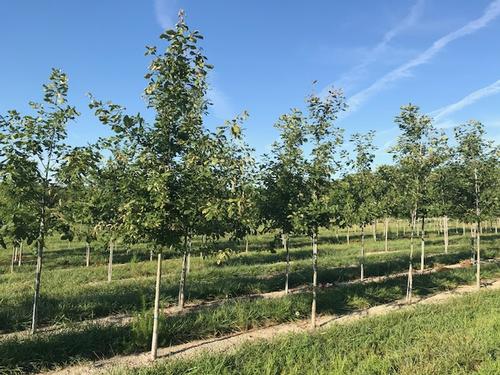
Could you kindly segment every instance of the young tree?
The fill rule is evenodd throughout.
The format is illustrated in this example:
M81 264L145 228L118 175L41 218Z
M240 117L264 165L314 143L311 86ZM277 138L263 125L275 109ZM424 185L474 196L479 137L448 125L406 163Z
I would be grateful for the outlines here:
M378 203L378 210L381 216L384 217L384 247L385 251L389 250L388 246L389 226L389 218L396 218L396 236L398 233L398 218L401 214L401 208L404 207L404 203L401 197L401 193L400 189L401 185L400 176L399 178L400 173L397 167L398 166L382 165L376 171L374 175L375 191L375 199Z
M336 158L339 148L343 141L343 130L334 125L337 115L346 108L345 100L342 91L331 89L324 99L312 94L307 100L309 116L306 127L307 131L306 135L312 142L311 158L306 164L306 185L304 189L307 193L307 200L305 205L300 208L295 216L296 225L311 236L312 245L313 269L311 319L311 326L316 327L317 268L318 248L318 228L330 225L331 213L330 191L332 178L340 165L340 160Z
M24 188L29 192L26 197L28 201L18 202L22 205L36 206L38 215L37 242L37 260L32 317L31 332L36 333L38 322L38 313L43 257L46 236L49 230L57 220L54 210L57 200L57 191L55 178L61 161L68 149L65 143L67 123L76 118L78 114L75 108L67 104L68 80L66 74L59 70L53 69L48 83L44 85L44 96L43 103L29 103L35 114L23 116L16 111L9 111L8 115L2 119L0 125L2 129L2 152L4 160L4 165L8 165L12 173L21 177L28 185Z
M425 199L427 199L428 181L431 172L440 160L439 146L446 138L436 133L430 117L420 114L418 106L410 104L400 108L401 112L395 119L402 133L398 138L396 146L391 151L395 160L399 163L404 180L406 198L410 206L411 229L410 240L410 251L407 290L407 301L411 302L413 282L413 268L412 264L414 245L414 236L419 213L422 217L421 242L421 271L424 267L425 221L426 210Z
M366 134L357 133L353 134L350 140L354 147L355 157L353 161L354 173L350 179L350 186L354 200L354 205L353 210L358 223L361 229L361 251L359 260L360 266L360 279L364 280L365 235L365 229L366 225L375 219L377 212L377 203L374 193L374 178L371 170L375 155L373 154L376 149L373 142L375 132L371 131Z
M499 179L498 168L500 160L500 149L491 142L485 139L485 132L483 124L477 121L471 121L463 125L455 128L455 138L457 143L456 150L456 163L458 164L459 180L461 187L461 199L457 202L464 216L476 224L475 233L476 268L476 284L479 289L481 284L480 265L481 260L480 249L481 224L489 205L495 207L495 201L498 202L499 195L498 190Z
M183 258L179 291L179 307L184 306L187 265L193 235L198 234L202 227L206 227L204 209L207 193L213 191L214 180L210 178L212 169L210 160L214 142L211 137L203 128L203 119L209 104L207 97L207 74L211 67L197 44L202 37L198 31L190 31L181 12L175 29L166 31L159 37L169 42L166 50L162 53L155 47L147 47L146 55L153 57L145 77L148 81L144 94L148 107L156 113L152 124L146 124L141 117L124 115L123 108L115 105L111 107L96 101L92 103L98 116L103 115L116 134L116 138L126 139L131 151L127 156L131 178L126 179L129 191L134 193L120 208L124 231L130 239L151 242L157 250L171 245L180 250ZM155 338L157 334L155 321L153 329L152 356L156 357Z
M305 161L302 148L306 141L304 124L305 120L303 114L297 109L293 109L290 114L283 114L275 125L280 131L280 142L275 142L272 147L271 156L263 163L261 173L260 212L261 217L265 220L267 227L281 231L283 245L286 256L285 283L285 293L288 293L289 285L290 256L289 249L289 238L294 231L293 217L304 204L304 197L303 190L305 183Z
M62 163L58 174L58 178L64 185L64 202L61 209L62 223L60 230L68 240L76 237L85 242L86 247L85 262L87 268L90 264L91 242L96 240L97 234L96 228L99 223L97 221L98 217L96 200L99 195L98 179L99 175L99 163L102 157L95 148L89 146L85 147L75 147L68 153Z

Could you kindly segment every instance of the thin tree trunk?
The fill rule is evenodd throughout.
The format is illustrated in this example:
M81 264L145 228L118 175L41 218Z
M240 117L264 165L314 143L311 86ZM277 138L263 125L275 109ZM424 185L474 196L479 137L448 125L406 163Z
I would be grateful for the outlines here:
M481 227L481 223L479 199L479 195L480 193L479 188L477 168L474 168L474 173L475 195L475 200L476 218L477 222L476 235L476 256L477 254L476 285L479 290L481 285L480 264L481 259L480 254L480 243Z
M188 251L189 253L188 240L186 236L185 238L184 245L185 247L183 255L181 275L179 287L178 304L179 308L183 309L185 304L185 292L187 275L188 271L187 272L188 264Z
M399 219L397 219L396 222L396 238L399 238Z
M17 248L15 245L13 247L11 260L10 271L12 274L14 271L14 265L16 260Z
M89 267L90 263L90 244L87 240L86 242L86 267Z
M312 256L313 276L312 295L311 318L311 324L312 328L316 328L316 315L317 293L317 259L318 255L317 240L317 231L315 230L312 235Z
M414 236L416 224L416 209L413 210L411 217L412 215L411 221L410 244L410 251L409 264L407 284L407 288L406 301L407 303L411 303L412 293L413 281L412 283L413 271L412 265L414 246Z
M446 215L443 218L443 225L444 243L445 253L448 253L449 237L448 218Z
M388 238L389 224L389 220L386 216L385 220L384 225L385 223L384 228L385 242L384 247L386 253L388 250Z
M41 278L42 268L43 252L44 242L44 233L42 228L41 235L38 240L37 247L37 259L35 277L35 287L33 304L32 315L31 334L35 334L37 329L38 323L38 309L40 293ZM40 225L43 229L44 224Z
M364 267L365 247L365 228L363 223L361 226L361 244L360 263L360 280L363 281L364 279Z
M425 267L425 218L426 217L422 216L421 229L421 260L420 271L423 272Z
M477 256L476 263L476 285L479 290L481 286L480 264L481 260L480 251L480 230L476 230L476 258ZM478 220L478 224L480 228L480 223Z
M22 264L23 247L23 242L21 241L19 248L18 267L19 266L23 265Z
M153 249L150 249L150 259L149 259L151 263L153 260Z
M155 360L157 358L158 338L158 325L159 313L160 291L161 282L162 266L162 254L161 250L158 254L158 258L156 278L155 293L154 309L152 338L151 353L152 360Z
M289 247L288 238L288 234L283 234L283 244L286 256L286 264L285 283L285 294L289 294L289 280L290 260Z
M463 236L466 236L466 225L464 221L463 226Z
M346 239L348 246L350 243L350 228L351 227L347 226L347 230Z
M108 270L107 281L110 282L111 282L112 278L113 258L114 248L114 241L111 239L109 243L109 251Z
M376 230L376 226L377 222L378 221L374 220L372 225L373 239L375 241L377 241Z

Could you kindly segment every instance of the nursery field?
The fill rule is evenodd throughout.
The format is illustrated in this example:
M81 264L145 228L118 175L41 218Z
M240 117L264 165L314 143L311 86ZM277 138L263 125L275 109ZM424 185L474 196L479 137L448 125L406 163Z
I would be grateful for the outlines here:
M32 304L34 256L26 249L23 264L10 273L10 260L6 251L1 253L0 302L0 372L7 373L37 372L148 351L151 343L152 309L154 301L156 262L150 261L148 246L116 246L112 282L107 281L107 255L105 251L93 250L90 267L85 267L85 249L83 244L70 243L51 238L47 249L39 315L40 332L33 336L28 334ZM200 258L194 240L186 288L186 306L181 310L176 307L181 261L174 252L165 253L160 293L160 310L158 341L160 348L203 339L219 338L232 334L292 322L299 324L310 317L312 271L310 237L295 237L290 240L290 254L289 295L283 293L285 278L285 252L279 247L270 251L273 235L249 236L248 252L244 243L222 242L226 255L222 259L216 254ZM386 251L382 231L377 232L377 241L368 236L365 245L365 280L361 283L359 264L360 242L359 234L351 231L348 245L345 231L323 230L319 235L318 285L318 316L341 316L372 307L398 301L405 297L410 240L401 233L389 232ZM416 299L473 283L475 279L475 268L471 266L471 242L469 233L463 236L462 228L450 228L448 253L444 252L442 233L431 232L426 235L425 258L425 271L414 275L413 295ZM492 228L483 232L482 240L483 252L482 279L484 283L500 278L500 265L493 260L500 256L499 237ZM197 373L217 373L218 364L233 360L231 356L206 359L196 363ZM295 349L291 346L290 353L282 353L282 362L276 363L278 356L266 359L272 368L283 368L284 373L298 371L301 366L290 368L286 359ZM191 365L168 364L167 373L186 373ZM414 254L414 269L420 268L420 253ZM302 336L296 343L320 339L315 336L307 339ZM240 365L230 365L223 370L230 373ZM383 374L388 364L384 362L372 366L380 366ZM369 356L362 359L368 364L373 353L365 353ZM243 368L249 373L253 371L250 363ZM344 358L346 366L352 366L350 358ZM309 361L307 353L303 353L303 361ZM457 316L465 311L460 306ZM265 350L252 348L242 350Z
M348 29L354 18L313 5L295 21L278 5L230 4L194 4L193 23L207 26L209 39L187 24L185 11L166 15L181 2L158 0L146 2L116 2L111 13L103 13L108 1L84 11L58 12L66 5L27 7L22 18L8 17L6 40L18 37L20 27L26 36L3 49L11 53L0 64L15 63L0 71L3 100L0 104L0 375L29 374L454 374L500 374L500 152L496 111L472 111L465 122L447 116L500 91L500 80L458 100L460 78L444 84L440 73L404 94L378 95L401 78L414 81L413 69L429 60L448 44L479 30L500 16L500 0L492 0L481 17L431 43L431 47L373 81L369 67L386 53L393 55L377 72L415 53L425 39L406 29L418 26L429 38L436 24L448 27L462 18L420 23L424 1L417 0L406 18L395 12L390 18L402 22L388 30L372 49L361 47ZM155 16L164 31L154 41L150 30L138 23L146 14ZM312 12L341 15L338 22L328 18L323 32ZM403 31L417 43L394 54ZM312 68L297 75L292 69L305 63L301 56L328 71ZM367 107L374 112L349 117L375 95L378 101ZM381 23L365 3L366 16L355 7L354 15ZM218 73L230 69L230 86L219 85ZM316 50L345 57L318 62ZM486 78L467 72L467 88ZM54 66L39 90L40 70ZM390 7L376 3L377 13L403 6L394 1ZM144 37L143 68L135 58ZM484 61L498 61L474 51L466 54ZM209 54L228 53L214 60L222 70L214 70ZM92 17L79 26L67 16ZM280 22L293 23L293 34L285 32ZM224 16L233 6L239 8L235 18ZM453 102L445 106L443 94L453 94ZM120 11L132 5L149 10ZM328 6L348 7L347 2L332 2ZM327 34L331 41L312 46ZM221 87L236 89L227 98ZM345 46L355 47L356 53L343 53ZM423 108L405 100L421 99ZM85 33L84 40L73 39L74 33ZM256 18L246 7L256 6ZM278 64L270 61L284 52ZM340 49L328 43L342 41ZM376 33L368 27L371 41ZM289 37L292 48L283 43Z

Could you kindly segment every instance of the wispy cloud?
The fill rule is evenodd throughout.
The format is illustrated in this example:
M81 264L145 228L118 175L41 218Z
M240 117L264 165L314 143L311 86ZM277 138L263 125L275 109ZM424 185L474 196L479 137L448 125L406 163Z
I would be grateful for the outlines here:
M498 80L492 84L477 90L469 94L460 100L456 102L438 109L428 114L436 121L438 121L453 113L458 111L486 97L494 95L500 92L500 80Z
M212 85L207 95L209 100L212 104L212 112L215 117L220 120L228 120L235 116L235 113L230 104L229 98L220 90L214 85Z
M164 30L170 28L172 28L175 24L176 16L177 8L176 10L177 4L177 0L154 0L154 4L155 16L158 23Z
M425 0L417 0L408 13L402 20L391 29L385 33L381 41L368 51L362 61L351 69L346 73L342 75L340 79L333 84L338 87L349 87L365 75L368 66L376 61L381 54L386 51L391 41L401 33L416 24L422 13L424 6Z
M351 113L355 111L369 98L389 85L403 78L411 75L412 69L418 66L429 62L433 57L450 43L458 39L471 34L483 28L500 15L500 0L495 0L489 5L480 17L468 23L462 27L436 40L428 49L421 53L416 57L388 73L377 80L370 86L349 98L349 110Z

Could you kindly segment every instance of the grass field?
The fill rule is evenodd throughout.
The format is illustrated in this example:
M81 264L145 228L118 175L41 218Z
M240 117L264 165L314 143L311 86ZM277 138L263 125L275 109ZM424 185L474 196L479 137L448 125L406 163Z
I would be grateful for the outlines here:
M134 370L114 370L113 375L220 374L379 374L426 374L431 375L444 374L478 374L491 375L500 373L500 291L486 291L459 298L441 305L418 306L408 311L393 313L380 317L370 318L343 326L336 326L311 334L299 334L291 335L269 342L261 342L243 346L234 353L223 355L205 355L196 359L172 361L149 368Z
M95 251L91 267L83 267L84 249L76 243L69 250L66 244L54 239L48 249L43 278L40 322L45 325L59 324L60 329L32 336L22 335L0 336L0 373L27 373L66 365L79 361L91 361L120 354L126 354L149 350L152 320L151 309L154 293L154 276L156 264L149 261L148 246L139 246L129 249L121 246L117 252L112 283L106 282L106 252ZM271 236L251 237L251 251L234 253L223 265L217 265L214 257L201 259L193 254L188 282L188 300L193 303L215 300L225 301L221 304L191 311L178 315L161 315L159 339L160 347L202 338L216 337L229 333L307 318L310 313L310 294L307 290L293 295L272 299L230 299L238 296L282 290L284 285L284 254L282 250L269 252ZM339 238L330 232L324 232L320 238L319 284L334 284L333 288L322 289L319 294L318 309L319 314L346 314L353 311L397 300L405 296L406 277L402 276L384 280L335 286L339 282L359 280L359 241L353 234L349 245L341 233ZM16 268L14 273L9 272L9 255L4 251L1 255L0 296L0 330L5 333L18 331L27 328L30 319L33 284L32 258L28 253L25 265ZM368 239L365 266L365 276L381 276L405 272L407 268L409 242L407 238L392 238L389 244L389 253L384 253L384 242ZM415 295L423 296L474 282L473 268L461 268L416 276L414 281ZM451 230L449 254L443 254L442 238L434 233L426 240L427 267L457 263L471 256L469 237L456 234ZM309 285L312 276L309 238L296 238L292 240L290 287ZM161 295L162 308L175 304L180 270L180 260L172 253L168 253L164 265ZM494 233L485 233L482 241L484 258L499 257L497 237ZM111 316L120 313L127 314L131 317L122 324L94 323L90 319ZM483 265L483 278L500 278L500 266L496 264ZM415 252L415 268L419 263L419 253ZM237 250L243 247L228 243Z

